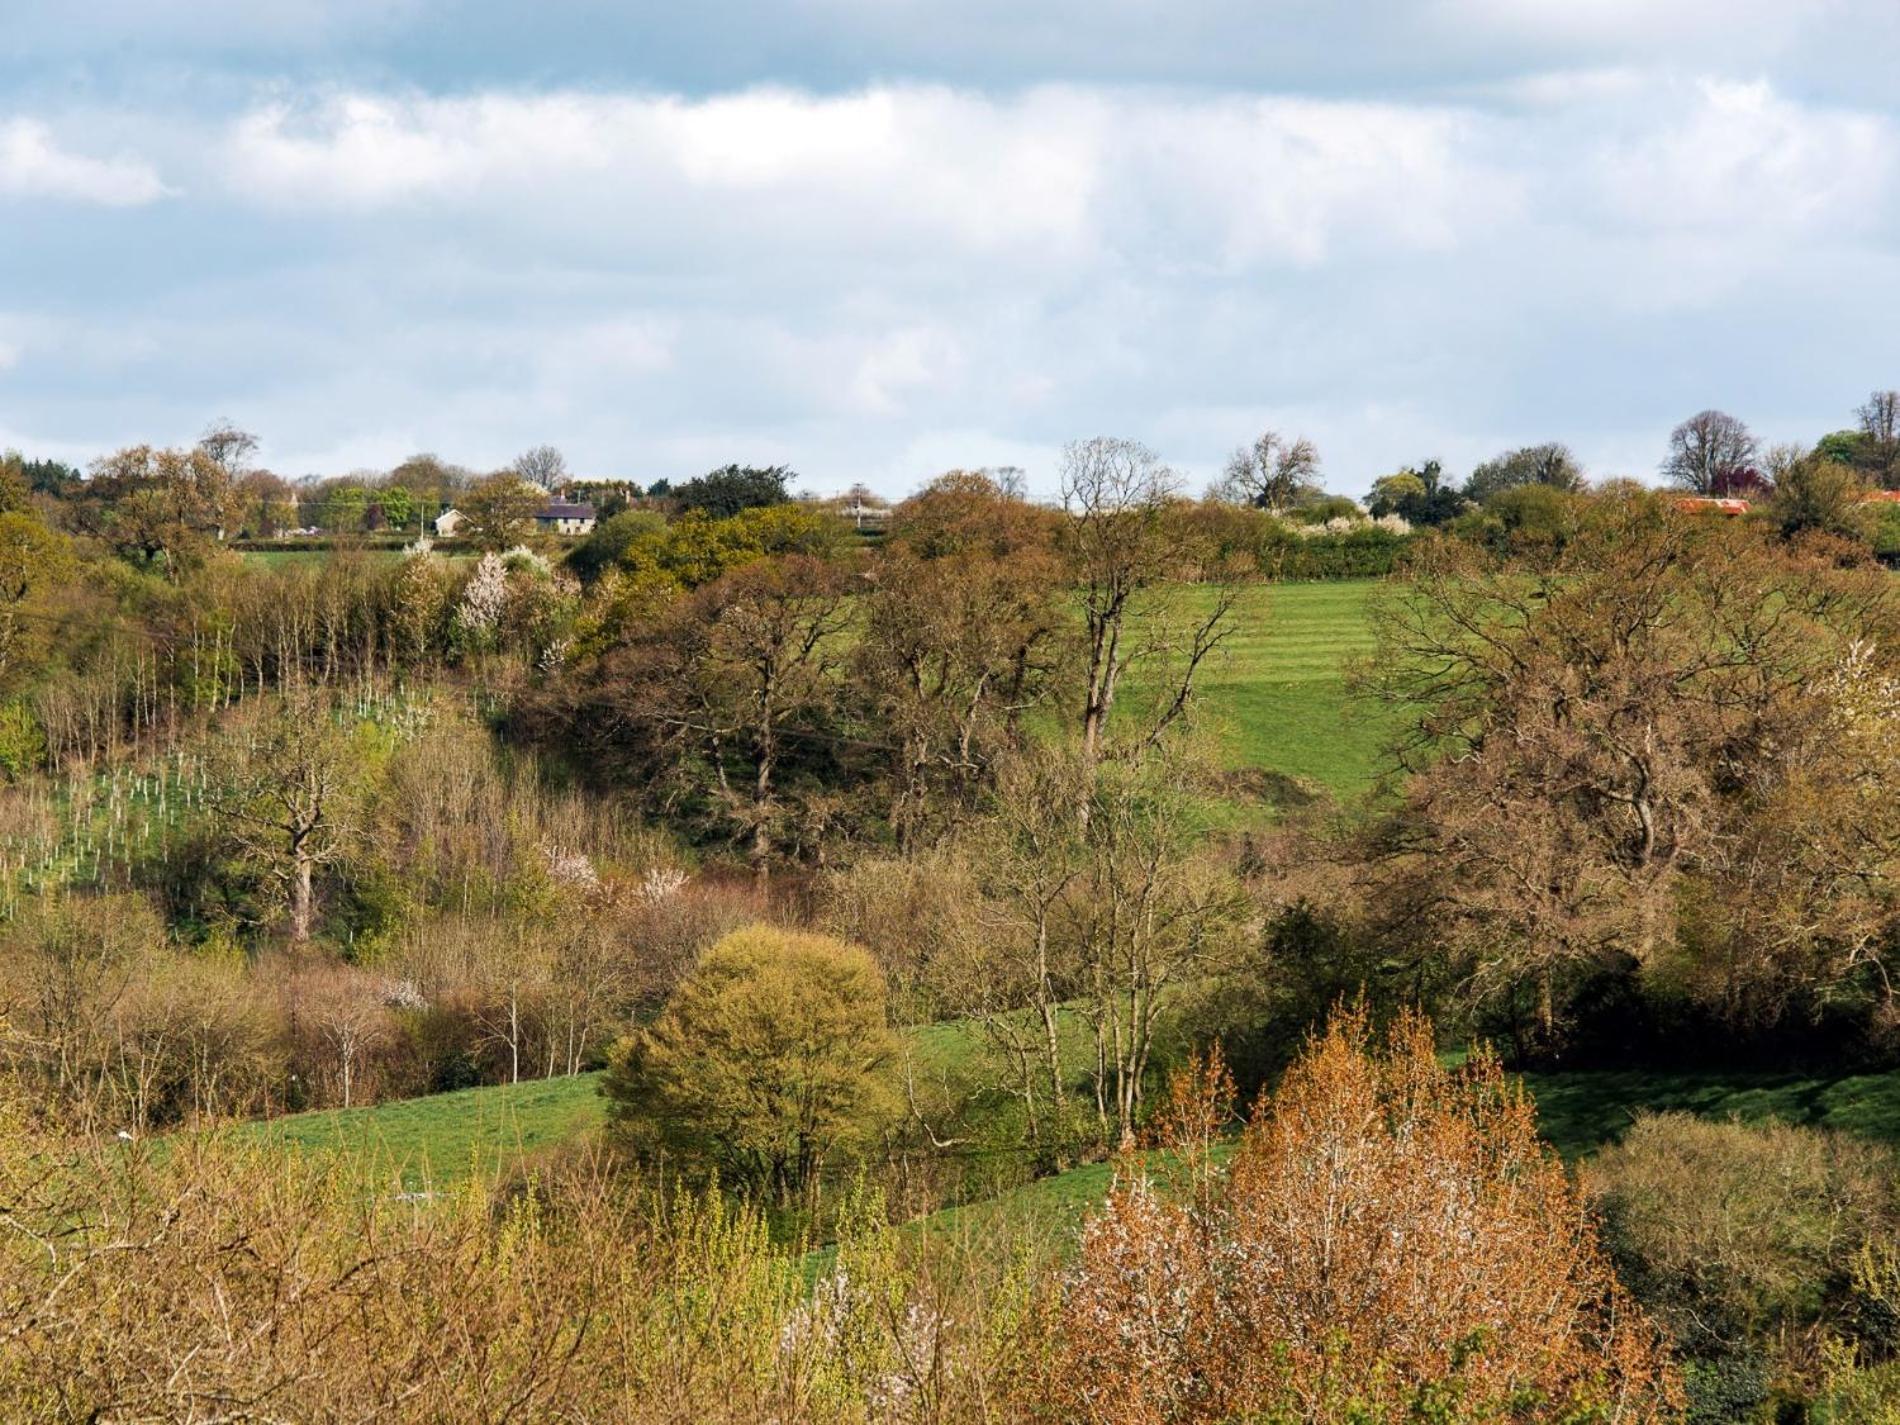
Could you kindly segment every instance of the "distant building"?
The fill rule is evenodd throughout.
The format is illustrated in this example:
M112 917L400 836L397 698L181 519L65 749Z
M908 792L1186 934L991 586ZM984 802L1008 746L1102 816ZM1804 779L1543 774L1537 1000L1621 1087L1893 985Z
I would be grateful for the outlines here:
M436 535L442 538L452 538L466 521L466 517L457 509L449 508L436 517L433 522L433 528Z
M596 511L593 504L551 501L548 505L534 516L538 528L543 531L566 536L583 535L592 531L596 523Z
M1678 509L1688 513L1728 516L1741 516L1750 512L1750 502L1746 499L1727 497L1686 496L1678 498L1675 503Z

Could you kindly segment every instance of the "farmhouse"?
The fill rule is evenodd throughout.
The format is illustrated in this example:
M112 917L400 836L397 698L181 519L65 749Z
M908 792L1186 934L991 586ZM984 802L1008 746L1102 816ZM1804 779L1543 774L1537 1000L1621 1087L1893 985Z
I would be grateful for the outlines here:
M596 523L596 509L592 504L551 501L548 505L534 516L537 526L541 531L564 535L583 535L592 531Z
M451 507L436 517L433 522L433 528L436 535L443 538L452 538L466 521L466 517L458 510Z

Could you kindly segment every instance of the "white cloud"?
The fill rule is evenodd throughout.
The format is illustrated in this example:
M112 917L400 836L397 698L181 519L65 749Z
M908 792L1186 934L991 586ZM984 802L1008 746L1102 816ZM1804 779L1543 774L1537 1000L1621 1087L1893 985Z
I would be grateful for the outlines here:
M101 296L98 242L63 261L57 223L95 220L29 213L29 300L0 335L31 353L6 385L40 431L70 440L186 439L220 414L262 431L288 471L392 462L419 445L480 467L550 439L584 470L679 478L729 459L788 460L824 489L864 478L894 494L947 465L1022 462L1045 491L1063 440L1104 431L1146 438L1200 480L1262 423L1301 429L1321 443L1329 481L1351 492L1401 463L1439 454L1456 470L1507 445L1562 437L1597 464L1652 468L1646 450L1689 410L1724 403L1773 430L1829 429L1886 373L1884 335L1900 317L1894 116L1817 102L1766 82L1691 78L1606 64L1498 86L1472 81L1457 102L1060 83L993 91L893 82L838 93L756 86L702 97L634 91L300 89L289 80L211 113L68 112L55 122L64 143L100 153L131 139L186 188L190 241L162 214L112 223L111 294Z
M695 101L672 96L488 94L448 99L342 94L301 106L277 104L241 116L225 138L227 180L232 190L283 208L361 210L444 205L570 225L620 223L632 246L703 242L707 230L783 245L815 239L833 252L873 247L1073 259L1092 251L1139 252L1178 243L1180 262L1318 261L1350 229L1354 243L1402 247L1449 242L1462 222L1490 216L1510 186L1465 153L1466 115L1426 106L1046 88L1000 98L934 87L882 87L835 97L764 88Z
M1795 233L1816 228L1836 232L1883 223L1895 179L1900 128L1887 116L1803 106L1781 96L1765 81L1745 83L1703 80L1683 109L1643 132L1608 143L1597 155L1593 170L1615 219L1622 225L1664 230L1688 229L1708 232Z
M39 121L21 118L0 122L0 197L47 198L121 207L146 204L166 195L167 190L152 165L133 158L96 158L68 151L57 143L50 129Z

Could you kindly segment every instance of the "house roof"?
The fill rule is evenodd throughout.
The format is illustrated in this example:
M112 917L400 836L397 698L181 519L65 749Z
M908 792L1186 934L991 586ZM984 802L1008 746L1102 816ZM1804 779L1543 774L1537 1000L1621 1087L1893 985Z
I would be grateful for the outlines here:
M594 519L596 514L593 504L552 501L534 517L545 520L572 519Z

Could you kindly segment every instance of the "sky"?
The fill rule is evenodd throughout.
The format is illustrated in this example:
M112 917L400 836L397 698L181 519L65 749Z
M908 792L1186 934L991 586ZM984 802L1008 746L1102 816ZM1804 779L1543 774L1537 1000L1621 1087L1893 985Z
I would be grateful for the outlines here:
M728 462L790 464L817 494L862 482L896 497L947 468L1016 465L1052 494L1064 442L1098 434L1144 440L1198 487L1233 448L1268 428L1313 439L1330 489L1359 495L1380 475L1433 456L1456 472L1515 444L1566 440L1593 474L1653 476L1673 424L1710 405L1740 414L1766 439L1812 441L1900 371L1900 3L1866 0L678 0L90 0L0 1L0 446L82 463L126 443L186 444L219 418L257 432L267 466L289 476L387 467L420 450L483 470L547 441L585 475L678 480Z

